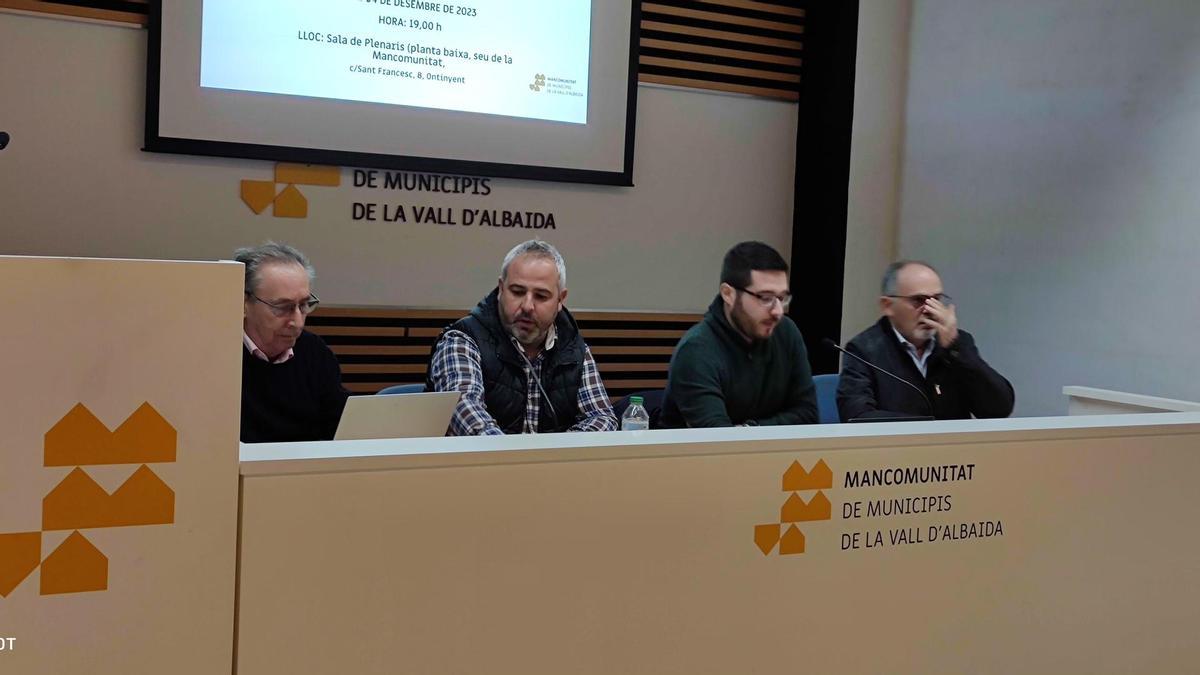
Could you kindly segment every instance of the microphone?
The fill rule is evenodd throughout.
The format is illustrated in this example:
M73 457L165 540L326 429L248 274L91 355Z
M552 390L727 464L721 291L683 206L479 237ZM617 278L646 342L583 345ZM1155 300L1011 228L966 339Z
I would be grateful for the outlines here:
M540 376L534 378L536 384L540 392L548 407L556 427L560 424L556 412L550 399L540 380ZM530 361L526 356L521 348L517 348L517 352L530 370L532 373L533 367Z
M918 392L927 405L929 412L929 416L936 419L931 401L920 387L897 375L888 371L845 349L828 337L822 339L822 343L846 355L851 357L875 370L884 374L904 384Z

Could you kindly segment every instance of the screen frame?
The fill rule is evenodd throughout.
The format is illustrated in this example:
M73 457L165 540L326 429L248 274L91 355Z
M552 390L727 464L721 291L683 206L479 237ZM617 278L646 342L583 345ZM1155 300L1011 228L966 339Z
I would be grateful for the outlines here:
M632 187L636 123L641 0L629 0L631 5L623 167L622 171L607 171L448 159L443 158L369 153L312 148L204 140L162 136L159 132L160 113L161 39L162 0L151 0L148 9L147 77L146 86L144 152L238 158L307 164L332 165L432 173Z

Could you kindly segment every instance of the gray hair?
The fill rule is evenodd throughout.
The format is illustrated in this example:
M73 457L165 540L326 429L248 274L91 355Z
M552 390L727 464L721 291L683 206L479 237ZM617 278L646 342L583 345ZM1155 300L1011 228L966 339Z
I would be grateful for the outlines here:
M315 279L315 270L305 255L290 245L269 241L257 246L238 248L234 253L235 260L244 264L245 270L244 290L246 294L253 293L257 288L260 281L260 270L264 265L275 264L297 264L304 268L310 283Z
M534 239L519 244L510 250L504 258L500 271L501 280L506 279L509 267L513 260L522 255L528 255L553 261L557 269L558 275L559 291L566 289L566 268L564 259L557 249L547 242L538 239Z
M906 267L913 265L917 265L925 267L937 274L937 270L930 264L920 260L909 259L905 260L899 260L892 263L887 267L884 273L881 284L882 295L896 295L897 279L900 271Z

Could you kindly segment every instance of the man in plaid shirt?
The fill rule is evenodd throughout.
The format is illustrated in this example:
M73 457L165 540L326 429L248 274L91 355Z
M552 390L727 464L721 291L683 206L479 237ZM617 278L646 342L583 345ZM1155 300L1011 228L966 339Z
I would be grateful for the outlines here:
M617 422L593 358L571 314L563 305L567 296L565 261L553 246L537 239L516 245L504 258L497 286L470 314L445 329L434 347L425 389L432 391L458 391L462 394L447 432L453 435L486 435L575 431L609 431L617 429Z

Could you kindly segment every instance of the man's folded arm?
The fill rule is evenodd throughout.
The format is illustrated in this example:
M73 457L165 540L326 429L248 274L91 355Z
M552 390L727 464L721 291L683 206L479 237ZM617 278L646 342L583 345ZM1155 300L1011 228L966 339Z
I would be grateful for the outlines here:
M815 424L819 419L815 390L815 386L810 381L808 386L797 385L793 388L788 405L775 414L756 420L755 424L762 426L782 425Z
M960 331L959 338L947 351L947 361L952 367L964 370L964 375L961 379L966 390L971 414L978 418L1002 418L1011 415L1015 402L1015 392L1010 382L983 360L971 336Z
M670 373L670 386L672 399L687 427L727 427L735 425L728 414L716 367L702 357L704 355L684 344L676 353Z
M910 413L880 409L877 403L875 378L879 376L870 367L858 360L843 356L843 363L839 378L839 382L836 399L840 418L843 423L852 419L889 418L897 418L915 416ZM847 350L861 357L866 358L852 341L847 346Z
M759 425L766 426L777 425L814 424L819 421L819 415L816 392L806 351L801 341L799 352L793 366L789 385L788 398L784 407L776 413L755 421Z

